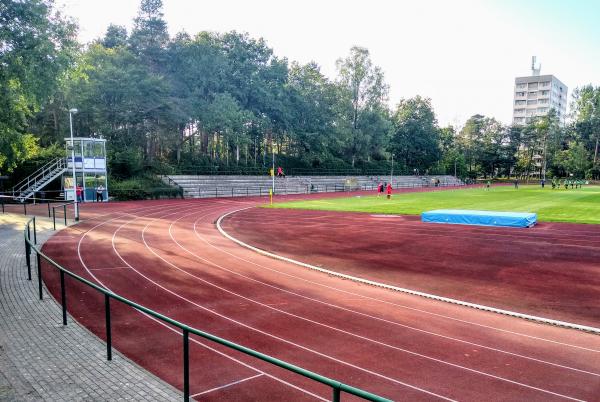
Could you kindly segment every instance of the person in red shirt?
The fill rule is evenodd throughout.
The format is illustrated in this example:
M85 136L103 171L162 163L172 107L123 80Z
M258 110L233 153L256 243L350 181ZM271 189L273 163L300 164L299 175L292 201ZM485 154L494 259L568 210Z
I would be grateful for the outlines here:
M277 176L280 177L285 177L285 175L283 171L282 167L279 166L277 169Z
M380 182L377 187L377 197L379 197L383 192L383 183Z
M82 202L83 200L82 196L83 194L83 188L80 186L76 186L76 190L77 202Z
M392 191L392 187L391 183L388 183L387 186L386 190L387 192L387 199L391 199Z

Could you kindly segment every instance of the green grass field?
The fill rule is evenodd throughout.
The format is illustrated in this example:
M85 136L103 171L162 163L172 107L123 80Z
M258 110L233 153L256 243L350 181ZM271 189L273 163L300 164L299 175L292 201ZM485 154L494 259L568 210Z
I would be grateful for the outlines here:
M529 212L537 212L539 221L550 221L600 224L600 186L585 186L581 189L553 190L547 187L543 190L538 186L522 186L517 190L510 186L497 186L487 191L481 188L475 188L460 190L448 190L431 192L399 193L393 195L392 199L388 200L384 197L378 198L374 195L357 197L276 203L271 207L279 208L361 212L383 214L419 214L425 211L436 209L468 209L502 211Z

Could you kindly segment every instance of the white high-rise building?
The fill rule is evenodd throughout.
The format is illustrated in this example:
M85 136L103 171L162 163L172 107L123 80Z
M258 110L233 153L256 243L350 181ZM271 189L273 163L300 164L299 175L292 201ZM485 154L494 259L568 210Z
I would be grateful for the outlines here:
M555 110L561 123L564 124L566 115L568 87L553 75L540 75L541 66L535 67L535 55L532 59L532 76L520 77L515 78L513 110L513 124L524 125L536 117L548 114L551 109Z

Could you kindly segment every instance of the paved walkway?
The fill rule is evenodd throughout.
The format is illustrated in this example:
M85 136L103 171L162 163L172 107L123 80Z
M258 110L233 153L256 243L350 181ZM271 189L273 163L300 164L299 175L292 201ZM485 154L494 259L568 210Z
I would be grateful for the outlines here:
M32 282L28 281L22 230L26 219L20 215L0 215L0 401L62 401L149 400L158 401L179 400L183 397L180 392L144 370L114 350L112 362L106 361L104 343L70 317L68 326L62 327L61 308L44 290L44 301L38 300L36 269L32 269ZM43 242L52 235L51 222L40 220L38 222L38 242Z

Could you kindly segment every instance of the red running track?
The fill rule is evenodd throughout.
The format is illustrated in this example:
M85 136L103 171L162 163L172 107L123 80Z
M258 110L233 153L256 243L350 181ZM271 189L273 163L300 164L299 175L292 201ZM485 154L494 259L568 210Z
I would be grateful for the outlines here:
M55 234L43 248L60 263L126 297L187 324L358 387L397 400L590 400L600 400L600 337L576 331L557 328L361 285L258 255L221 237L213 222L224 213L257 203L256 199L154 201L86 206L83 211L84 222ZM191 390L197 400L306 400L331 398L329 388L192 336L191 355ZM128 357L175 386L182 388L181 335L136 311L113 302L113 345ZM103 299L72 280L66 280L69 314L104 339ZM58 295L58 273L43 265L44 280L54 296Z
M418 216L375 215L363 213L350 213L253 208L236 213L223 219L223 228L234 237L258 248L338 272L392 285L473 303L600 328L600 225L541 222L531 229L434 224L423 224Z

